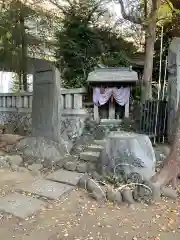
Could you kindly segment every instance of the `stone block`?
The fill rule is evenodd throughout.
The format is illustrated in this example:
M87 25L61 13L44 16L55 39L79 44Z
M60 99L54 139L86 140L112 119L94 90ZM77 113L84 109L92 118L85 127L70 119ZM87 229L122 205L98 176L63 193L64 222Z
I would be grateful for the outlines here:
M69 192L74 189L72 188L74 187L65 184L54 182L42 179L40 180L35 181L31 184L23 184L19 186L18 185L18 190L31 193L44 197L55 200L59 198L64 194Z
M1 156L0 159L0 168L9 168L10 166L8 162L7 162L3 156Z
M64 165L63 165L66 170L71 171L75 171L76 169L77 163L76 162L68 161L70 162L65 162Z
M100 152L103 148L103 146L99 145L91 145L88 147L88 151L95 152Z
M10 164L14 164L19 165L23 162L23 158L19 155L8 155L10 156L6 156L6 159Z
M88 167L86 162L81 162L77 164L77 168L76 168L79 173L83 173L87 172Z
M83 175L82 173L73 172L61 169L57 171L48 175L46 178L46 179L51 180L57 182L68 184L74 186L76 186L78 183L80 179Z
M23 219L24 219L38 211L41 210L41 207L46 204L43 201L36 199L32 197L22 195L17 193L13 193L6 196L0 200L0 211L2 211Z
M100 152L89 152L91 151L87 152L89 151L80 153L80 159L84 161L89 161L94 162L98 160L100 156Z
M31 171L38 171L42 169L43 167L43 165L41 164L34 164L36 163L33 164L28 166L28 169Z
M106 140L96 140L95 139L94 144L104 146L106 142Z

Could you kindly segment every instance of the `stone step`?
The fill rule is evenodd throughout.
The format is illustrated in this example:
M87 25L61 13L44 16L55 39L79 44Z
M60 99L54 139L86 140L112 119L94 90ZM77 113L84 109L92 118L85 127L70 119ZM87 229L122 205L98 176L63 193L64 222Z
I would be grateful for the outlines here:
M2 211L12 215L19 218L24 219L32 215L36 212L40 210L41 210L41 208L45 206L45 202L44 202L40 200L29 196L25 196L21 194L17 193L13 193L1 198L0 203L0 211Z
M97 152L88 151L80 153L80 160L88 161L93 162L97 161L98 160L100 156L100 152Z
M39 197L44 197L52 200L56 200L63 196L66 193L68 193L74 189L73 186L56 182L50 181L44 179L40 179L35 181L30 184L20 184L17 189L18 191L31 193L37 195L41 196Z
M106 140L94 140L94 144L103 146L106 142Z
M58 170L54 172L49 174L46 178L46 179L57 182L67 184L72 186L76 186L81 178L82 178L83 174L81 173L69 171L61 169L59 170Z
M101 145L94 145L96 144L92 145L89 146L87 151L96 152L100 152L104 147Z

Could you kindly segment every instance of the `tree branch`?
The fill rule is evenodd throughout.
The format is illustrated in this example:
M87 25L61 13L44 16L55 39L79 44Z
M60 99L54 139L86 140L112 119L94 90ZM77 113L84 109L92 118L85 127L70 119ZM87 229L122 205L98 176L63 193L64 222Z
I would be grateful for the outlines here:
M129 21L133 23L142 25L142 19L137 17L131 16L126 13L124 4L123 0L118 0L121 8L121 13L124 19Z

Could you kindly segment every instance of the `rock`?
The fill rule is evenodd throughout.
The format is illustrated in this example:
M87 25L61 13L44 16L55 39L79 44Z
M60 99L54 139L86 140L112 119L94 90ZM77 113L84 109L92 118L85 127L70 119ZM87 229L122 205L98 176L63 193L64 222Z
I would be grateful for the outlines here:
M88 170L86 170L90 173L91 173L96 170L97 166L96 168L96 163L89 163L91 162L87 163L88 164L87 167Z
M177 192L171 188L169 187L161 187L161 192L163 196L176 200L174 199L177 199Z
M13 172L17 172L19 168L19 166L15 164L11 164L11 166L10 167Z
M151 202L153 199L153 195L152 190L148 182L142 182L143 185L137 185L133 191L133 196L136 201L145 201L147 203L151 203Z
M23 167L18 167L17 171L23 173L29 173L29 170L27 168Z
M101 202L105 202L106 198L105 199L105 195L100 192L93 191L91 194L91 195L96 201Z
M11 166L9 164L4 157L0 156L0 168L8 168Z
M87 163L83 162L77 164L77 168L76 168L78 172L83 173L87 172Z
M146 185L147 185L151 188L152 192L152 200L156 201L160 201L161 199L161 191L160 184L158 183L151 182L147 182Z
M11 134L15 133L16 128L16 124L14 123L7 123L9 124L5 124L5 128L4 133L7 134Z
M28 169L31 171L40 171L43 167L43 165L41 164L34 164L36 163L33 164L28 166Z
M4 156L6 153L5 152L0 150L0 156Z
M7 145L10 145L15 144L26 137L18 135L12 134L0 134L0 142L4 142L6 146Z
M109 188L107 191L107 199L112 202L114 203L118 203L118 204L122 203L122 196L120 192L118 191L113 190L115 189Z
M84 174L83 177L81 177L78 183L78 186L83 189L87 190L87 185L89 178L88 174Z
M93 171L91 175L93 178L94 179L98 181L102 181L103 179L101 175L100 175L95 171Z
M59 139L59 141L58 143L51 140L47 138L43 137L25 137L25 138L21 140L16 144L15 148L21 152L22 152L24 156L30 157L34 157L36 159L44 160L46 159L53 163L63 157L68 153L64 142L63 139Z
M134 204L135 202L133 198L133 195L131 190L129 189L125 189L121 191L123 201L127 202L129 204Z
M151 142L148 136L145 135L120 131L121 132L112 132L110 133L106 142L105 147L101 152L100 158L100 162L101 166L105 166L108 170L113 172L115 168L117 174L121 171L128 175L132 173L138 173L144 179L150 179L155 173L155 166L156 162L155 155Z
M31 175L35 177L40 176L41 175L40 171L36 170L32 170L34 171L30 171Z
M72 162L68 161L70 162L65 162L64 164L64 168L69 171L75 171L76 169L77 163L76 162Z
M6 158L10 165L11 164L19 165L23 162L23 158L19 155L8 155L10 156L6 156Z
M58 160L60 161L56 161L56 165L58 168L62 168L64 165L64 161L62 160Z
M106 199L106 195L104 189L95 181L91 179L89 179L87 183L87 188L90 193L91 193L93 198L94 198L98 201L105 201Z

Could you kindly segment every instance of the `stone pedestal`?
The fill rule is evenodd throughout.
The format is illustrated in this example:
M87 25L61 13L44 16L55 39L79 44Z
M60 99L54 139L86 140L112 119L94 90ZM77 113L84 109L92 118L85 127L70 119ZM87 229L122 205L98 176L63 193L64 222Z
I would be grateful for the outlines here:
M61 120L60 122L61 116L61 85L60 74L59 70L47 61L41 61L35 60L34 69L33 95L32 112L32 135L36 137L40 137L39 136L48 138L54 141L59 142L60 138Z
M99 167L101 166L102 170L106 169L108 173L109 172L113 172L118 175L119 173L123 172L127 178L131 177L137 177L139 174L139 178L149 180L155 173L155 162L156 164L155 154L152 145L148 136L134 133L130 133L121 131L123 132L111 132L108 137L104 148L101 152Z

